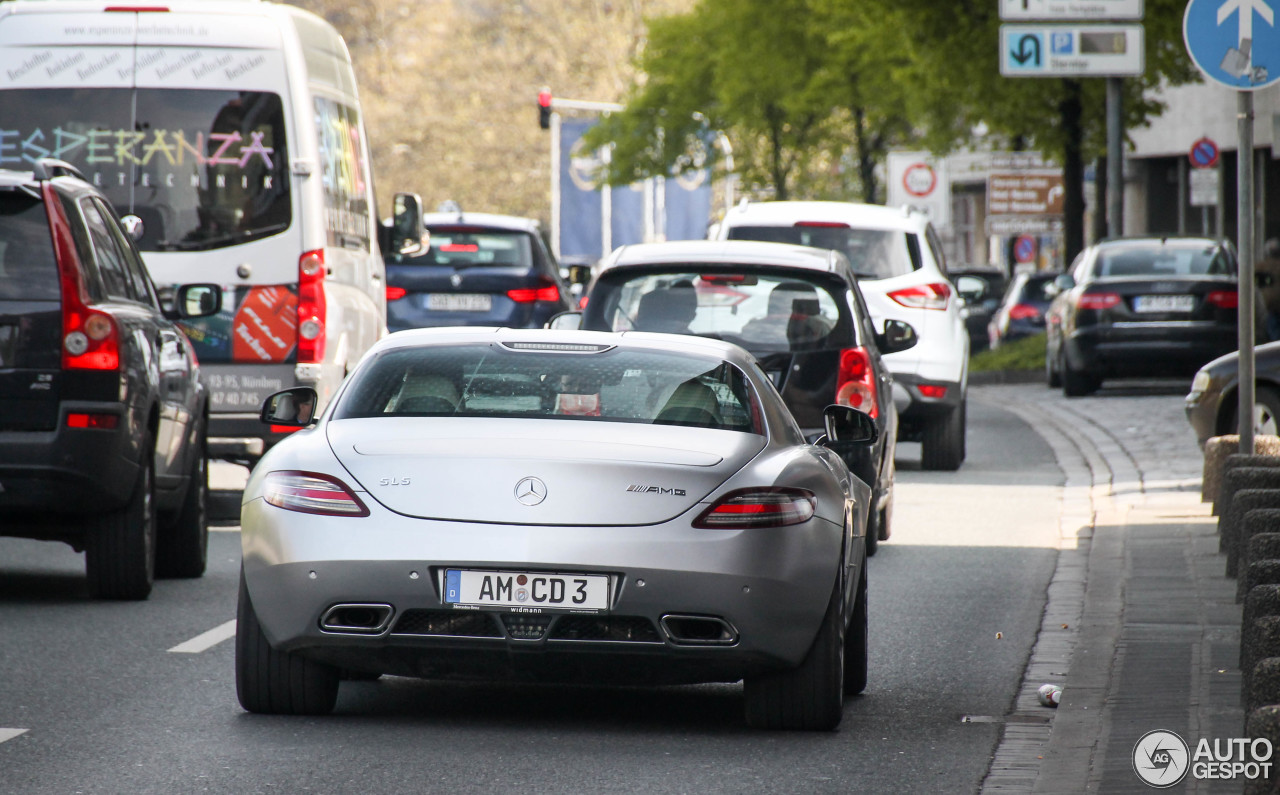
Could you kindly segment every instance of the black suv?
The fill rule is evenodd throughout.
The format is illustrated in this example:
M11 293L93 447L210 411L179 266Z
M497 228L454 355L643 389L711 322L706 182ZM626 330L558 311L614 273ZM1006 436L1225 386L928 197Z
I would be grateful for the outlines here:
M0 535L59 541L85 551L89 590L96 598L141 599L149 596L154 576L198 577L205 571L207 543L205 438L208 401L192 346L173 320L215 314L221 306L218 285L184 285L175 291L172 311L163 310L136 246L109 202L70 165L46 159L27 172L0 170Z

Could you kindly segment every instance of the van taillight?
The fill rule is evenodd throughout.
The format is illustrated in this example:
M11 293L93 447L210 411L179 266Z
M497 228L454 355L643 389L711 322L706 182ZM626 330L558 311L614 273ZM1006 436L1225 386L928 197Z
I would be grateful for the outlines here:
M120 345L118 324L111 315L91 308L88 304L88 294L82 279L79 258L66 214L61 202L50 184L45 183L42 190L44 203L49 219L60 283L62 314L62 336L61 365L63 370L117 370L120 363Z
M863 347L841 350L837 376L836 403L849 406L865 412L873 418L879 416L876 400L876 382L867 351Z
M327 304L323 280L325 275L324 253L322 249L305 252L299 259L298 275L298 319L297 362L302 363L316 363L324 361L326 333L325 323Z

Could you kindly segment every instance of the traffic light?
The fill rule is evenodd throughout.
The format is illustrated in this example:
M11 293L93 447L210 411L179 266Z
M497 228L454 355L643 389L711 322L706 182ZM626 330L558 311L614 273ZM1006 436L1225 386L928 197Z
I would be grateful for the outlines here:
M549 89L544 89L538 93L539 117L539 123L540 129L550 129L552 95Z

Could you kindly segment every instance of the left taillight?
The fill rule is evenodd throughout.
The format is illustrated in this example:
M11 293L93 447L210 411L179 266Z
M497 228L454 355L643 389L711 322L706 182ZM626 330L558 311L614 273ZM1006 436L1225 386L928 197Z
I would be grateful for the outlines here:
M876 383L869 355L863 347L841 350L837 374L836 403L858 409L867 413L874 418L878 416L876 397Z
M1035 306L1024 304L1016 304L1010 308L1009 313L1010 319L1019 320L1031 320L1041 318L1041 313Z
M693 522L693 527L707 529L737 529L778 527L804 523L814 516L816 505L816 499L813 493L803 489L772 487L768 488L741 489L730 492L700 514Z
M267 474L264 479L263 498L268 504L287 510L320 515L361 517L368 516L370 512L360 499L338 479L323 474L298 471L275 471Z
M65 370L89 370L112 371L120 368L120 335L118 323L112 315L90 306L88 293L81 274L80 262L66 211L51 184L45 183L43 190L44 203L48 214L60 282L62 317L62 336L61 367Z
M297 361L301 363L318 363L324 360L326 340L326 329L325 325L327 306L324 278L326 269L323 248L302 253L298 266L298 298Z
M404 297L407 293L406 288L395 286L388 286L385 288L386 298L387 301L395 301Z
M888 293L888 297L901 305L912 308L939 310L945 310L948 306L952 291L950 285L944 282L937 282L900 289Z

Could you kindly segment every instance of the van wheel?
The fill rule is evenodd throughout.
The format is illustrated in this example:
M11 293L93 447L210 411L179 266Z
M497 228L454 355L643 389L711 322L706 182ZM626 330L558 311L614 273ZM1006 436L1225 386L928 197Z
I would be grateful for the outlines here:
M208 466L204 441L204 429L200 430L199 438L201 442L193 452L195 459L191 467L190 480L180 509L157 539L156 577L197 578L204 574L207 564L208 526Z
M798 668L751 677L744 680L745 715L747 724L753 728L828 731L837 729L843 715L845 637L840 583L838 579L813 645Z
M155 573L156 515L151 441L149 436L143 439L144 458L132 493L125 507L98 517L86 543L86 570L90 595L101 599L145 600L151 592Z
M277 651L271 647L256 617L247 589L242 570L238 600L236 645L236 683L238 700L246 711L267 714L307 715L326 715L335 707L340 682L337 668L312 661L292 653Z
M852 616L845 635L843 688L846 695L856 695L864 691L867 685L869 652L868 639L868 624L867 567L863 566Z
M954 471L959 468L965 458L965 441L966 423L965 400L959 405L942 417L936 419L925 426L922 436L922 469L927 470Z

